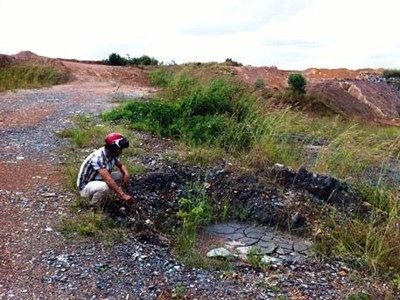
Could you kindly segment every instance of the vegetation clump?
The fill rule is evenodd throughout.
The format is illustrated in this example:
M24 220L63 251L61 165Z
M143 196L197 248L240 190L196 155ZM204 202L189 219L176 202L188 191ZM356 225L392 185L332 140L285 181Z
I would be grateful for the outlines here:
M123 57L120 55L116 53L111 53L113 54L110 54L108 59L103 60L103 63L107 65L120 66L151 66L149 65L155 66L159 64L159 62L157 59L150 57L146 55L143 55L139 57L135 57L131 58L128 54L127 57Z
M226 59L224 64L228 65L229 66L243 66L243 64L236 61L230 58L228 58Z
M183 74L168 80L165 74L159 73L157 78L161 78L158 82L174 90L174 95L179 95L178 98L156 99L150 102L132 101L121 108L102 115L105 119L111 121L122 119L129 122L133 128L149 131L160 136L183 140L190 145L196 146L203 145L210 145L234 150L249 148L254 141L258 123L249 121L255 118L256 112L252 106L253 99L244 86L236 82L221 78L215 79L208 85L202 85L194 79Z
M388 70L384 70L383 74L382 74L384 78L388 79L389 78L400 78L400 70L398 69L386 69Z
M306 81L305 77L300 73L293 73L289 75L288 79L288 83L292 90L300 94L304 94L305 93Z
M22 89L37 88L45 86L49 86L66 83L70 80L70 73L63 69L51 65L28 63L8 63L0 66L0 92L9 90Z

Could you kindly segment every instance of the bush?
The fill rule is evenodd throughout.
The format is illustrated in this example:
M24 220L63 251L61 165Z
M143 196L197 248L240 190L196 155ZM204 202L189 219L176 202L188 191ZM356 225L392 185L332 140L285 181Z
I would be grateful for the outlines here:
M386 69L388 70L384 70L383 74L382 74L385 79L386 77L386 79L395 77L396 78L400 78L400 70L392 69Z
M162 68L154 70L151 72L150 73L150 79L153 86L158 87L166 87L170 83L172 79L172 75L164 69L160 69Z
M206 144L210 145L218 143L221 136L227 129L228 119L222 115L209 115L203 116L199 115L186 119L181 119L177 127L177 131L179 131L180 135L183 139L187 141L191 144L196 146L199 145Z
M141 65L146 66L153 65L157 65L160 63L154 58L150 58L150 57L146 55L142 55L141 57L137 58L128 59L127 63L130 65Z
M301 74L299 73L293 73L289 75L288 79L288 83L291 89L297 93L298 93L302 94L305 93L306 81L305 77Z
M232 58L228 58L225 60L225 64L229 66L242 66L242 64L238 62L231 59Z
M178 200L179 204L179 209L176 214L180 221L182 227L176 238L175 250L177 254L187 262L193 259L193 256L199 256L193 252L198 230L202 225L209 224L212 218L212 209L210 203L211 202L203 186L195 185L191 186L187 186L188 191L184 191L188 197L184 198L183 197Z
M109 65L118 66L122 66L127 65L127 59L126 59L122 57L119 54L113 53L109 55L109 59L105 62Z
M247 118L251 113L251 97L246 92L243 86L235 82L222 78L215 79L207 86L202 86L193 78L182 72L169 81L165 94L170 96L166 99L149 102L131 102L121 109L116 109L102 115L105 119L114 121L121 119L129 121L135 129L145 130L166 137L181 139L187 143L195 146L204 145L222 146L226 149L243 149L252 144L256 130L254 124L246 123L251 119Z
M103 63L108 65L119 66L134 65L138 66L140 65L144 66L153 65L157 65L160 63L154 58L150 58L149 56L145 55L142 56L138 58L130 58L128 54L128 58L123 57L116 53L111 53L113 54L110 54L108 59L104 60Z
M212 95L205 93L205 94L198 91L189 96L182 104L182 111L188 116L202 116L220 114L225 114L223 113L232 114L232 106L228 99L224 98L216 98Z
M261 89L265 88L265 83L263 79L262 78L259 78L255 81L254 85L256 89Z
M193 77L184 72L181 72L172 77L166 89L166 93L165 94L167 99L179 99L183 98L188 97L194 92L200 89L200 85L198 81ZM174 101L176 100L171 100Z

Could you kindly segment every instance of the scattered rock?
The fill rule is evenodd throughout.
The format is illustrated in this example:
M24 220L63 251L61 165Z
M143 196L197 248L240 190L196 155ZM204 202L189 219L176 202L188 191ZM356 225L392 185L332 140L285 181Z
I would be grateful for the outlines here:
M207 257L214 258L222 258L230 260L231 259L235 259L239 256L237 255L232 253L228 250L225 248L216 248L211 250L207 253Z

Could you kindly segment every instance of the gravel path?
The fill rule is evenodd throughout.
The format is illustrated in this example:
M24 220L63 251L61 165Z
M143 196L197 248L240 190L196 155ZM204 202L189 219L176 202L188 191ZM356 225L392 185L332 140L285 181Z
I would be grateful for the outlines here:
M0 195L0 299L225 299L346 299L348 295L363 291L383 297L385 293L377 294L377 290L385 291L385 284L363 276L339 262L321 262L310 259L300 262L283 262L265 271L257 270L244 263L238 263L228 272L187 267L174 258L168 246L142 238L129 231L125 233L123 241L116 243L108 243L77 236L67 240L55 229L63 216L68 216L70 204L75 200L75 194L65 189L62 183L65 178L59 171L59 159L56 150L66 142L58 139L54 133L70 126L70 119L79 113L93 115L114 105L110 101L116 89L114 82L78 81L71 84L49 88L0 94L0 137L3 143L0 153L1 180ZM145 90L125 89L119 88L117 93L145 93ZM155 158L149 153L150 160Z

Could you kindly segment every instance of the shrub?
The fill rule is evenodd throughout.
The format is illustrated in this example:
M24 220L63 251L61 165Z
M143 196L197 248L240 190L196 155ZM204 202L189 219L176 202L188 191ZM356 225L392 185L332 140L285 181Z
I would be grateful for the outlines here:
M242 66L242 64L238 62L231 59L232 58L228 58L225 60L225 64L229 66Z
M193 77L184 72L181 72L172 77L167 87L165 93L164 91L165 98L170 99L173 101L177 99L181 99L185 97L189 97L193 93L200 89L200 85L198 81Z
M186 119L181 119L177 127L177 132L179 129L180 136L191 144L195 146L205 144L217 144L221 135L226 131L228 121L226 116L220 115L207 115L205 116L199 115Z
M172 75L164 69L159 68L150 72L150 79L153 86L160 87L166 87L170 83L172 79Z
M185 73L180 73L168 81L167 91L163 93L169 97L162 100L156 99L151 102L131 102L121 109L116 109L102 115L105 119L113 121L123 119L131 122L133 128L149 131L162 136L180 139L193 146L208 145L223 147L227 149L245 149L251 145L257 133L257 123L248 117L255 111L252 107L252 98L243 85L225 78L214 79L209 85L202 85L195 79ZM155 75L162 79L163 75Z
M150 57L146 55L142 55L141 57L137 58L128 59L127 63L130 65L141 65L146 66L153 65L157 65L160 63L154 58L150 58Z
M255 81L254 86L257 89L261 89L265 88L265 83L263 79L261 78L259 78Z
M145 66L152 65L157 65L159 64L158 60L154 58L150 58L150 57L146 55L142 55L141 57L137 58L130 58L128 54L128 58L123 57L116 53L113 53L109 55L109 58L103 61L104 64L118 66L134 65L138 66L141 65Z
M224 98L216 98L211 95L207 95L198 91L188 97L182 104L182 111L184 111L187 116L200 116L220 114L227 113L232 113L232 109L231 104L228 99Z
M288 83L291 89L296 92L301 94L304 93L305 93L306 81L305 77L302 74L298 73L293 73L289 75L288 79Z
M400 70L396 69L386 69L388 70L384 70L383 74L382 74L385 79L386 77L386 79L395 77L396 78L400 78Z
M119 54L113 53L111 55L110 53L108 60L106 62L107 64L117 66L122 66L127 65L127 59L126 59L122 57Z

